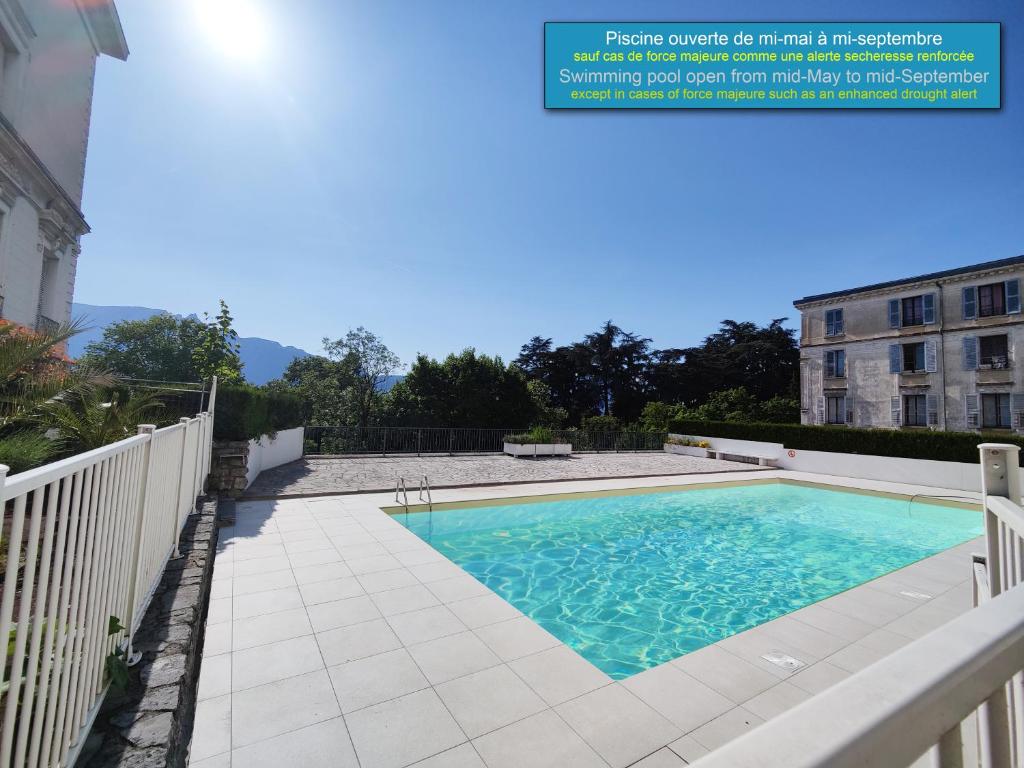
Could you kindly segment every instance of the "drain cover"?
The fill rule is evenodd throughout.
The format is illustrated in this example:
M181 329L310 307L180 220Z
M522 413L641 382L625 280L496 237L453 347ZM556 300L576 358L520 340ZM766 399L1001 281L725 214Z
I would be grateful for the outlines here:
M793 657L781 652L773 651L761 656L761 658L781 668L789 670L795 670L805 666L805 663Z
M932 596L924 593L911 591L900 591L899 595L900 594L907 597L918 600L925 600L932 599Z

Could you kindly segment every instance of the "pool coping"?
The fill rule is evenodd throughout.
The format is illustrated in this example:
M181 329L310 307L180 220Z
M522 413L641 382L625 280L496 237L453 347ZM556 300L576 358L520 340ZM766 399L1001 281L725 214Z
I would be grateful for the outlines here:
M243 668L254 648L236 649L236 636L249 642L250 619L234 617L231 606L238 590L250 594L254 579L265 579L267 593L295 589L308 616L323 612L304 595L330 587L327 579L302 584L311 571L301 552L291 552L287 532L300 521L313 520L323 530L329 565L352 574L335 581L370 582L408 580L408 586L365 592L367 605L382 606L415 590L437 604L346 625L348 634L389 626L398 644L426 677L426 687L348 712L336 685L338 727L365 765L410 765L437 755L432 766L466 759L466 765L506 768L554 765L545 756L571 764L600 766L683 765L898 648L970 607L970 552L984 550L978 538L620 681L614 681L383 512L391 493L369 493L303 500L241 501L236 528L224 531L214 579L224 582L211 606L210 626L229 640L206 648L204 676L215 678L227 666L228 681L200 683L201 707L234 711L236 701L279 682L237 690L230 670ZM955 495L981 502L979 493L779 470L757 470L746 473L564 481L554 494L670 490L677 486L718 486L775 479L906 498L922 493ZM234 743L230 712L225 741L222 719L197 717L197 767L230 766L231 751L250 747ZM524 485L437 490L437 504L553 495L550 482L524 495ZM376 727L410 718L431 724L432 734L449 733L445 740L423 739L413 760ZM371 662L375 655L333 664L338 627L308 632L319 649L325 680L344 673L337 670ZM234 575L235 560L269 563L283 555L290 579ZM480 668L444 680L430 669L441 662L466 669L469 645L492 660ZM478 710L507 711L507 721L478 733ZM381 557L362 557L357 539L389 552L390 566L379 571ZM786 670L762 658L774 653L804 661L800 669ZM299 738L302 728L274 735L256 741L269 749L282 740ZM254 646L275 655L307 635ZM427 640L413 628L419 623L449 627ZM452 588L468 586L467 578L481 590L469 597ZM340 744L332 753L337 765L349 765L339 757ZM557 687L575 694L562 700Z

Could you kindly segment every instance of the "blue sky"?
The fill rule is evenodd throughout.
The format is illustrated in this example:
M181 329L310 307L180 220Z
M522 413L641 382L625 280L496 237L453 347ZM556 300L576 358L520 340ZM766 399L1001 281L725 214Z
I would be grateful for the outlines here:
M726 318L759 321L794 315L795 297L1024 253L1024 112L1021 107L1024 12L1020 3L949 0L813 2L480 2L476 0L231 0L254 7L257 46L201 18L198 5L222 0L117 0L132 54L127 63L103 59L97 77L84 209L94 232L84 240L76 291L78 302L161 307L179 313L214 311L218 298L228 300L241 335L262 336L317 352L320 339L364 324L408 362L417 351L439 356L470 346L509 359L535 333L571 342L609 318L663 347L695 344ZM997 112L545 112L542 108L542 27L544 20L988 20L1003 21L1004 108Z

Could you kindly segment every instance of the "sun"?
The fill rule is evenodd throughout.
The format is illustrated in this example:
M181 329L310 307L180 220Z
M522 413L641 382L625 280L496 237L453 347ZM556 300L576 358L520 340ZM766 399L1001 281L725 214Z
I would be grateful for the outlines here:
M229 58L244 61L257 61L263 58L267 49L269 35L267 19L262 9L255 0L197 0L196 5L200 26L212 45Z

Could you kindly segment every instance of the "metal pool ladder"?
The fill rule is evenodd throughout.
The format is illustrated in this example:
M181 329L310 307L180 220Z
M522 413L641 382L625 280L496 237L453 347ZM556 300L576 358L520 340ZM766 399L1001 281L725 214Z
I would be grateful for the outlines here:
M419 501L422 502L426 501L428 505L428 510L432 512L432 503L431 488L428 476L423 475L420 481L419 492ZM423 498L424 489L426 492L426 499Z
M409 506L406 485L403 477L398 477L396 481L395 498L396 503L400 503L399 494L401 493L404 501L402 501L404 508L408 513Z

